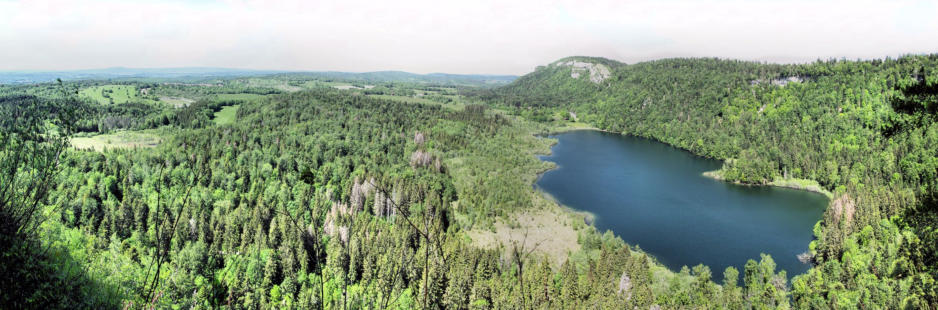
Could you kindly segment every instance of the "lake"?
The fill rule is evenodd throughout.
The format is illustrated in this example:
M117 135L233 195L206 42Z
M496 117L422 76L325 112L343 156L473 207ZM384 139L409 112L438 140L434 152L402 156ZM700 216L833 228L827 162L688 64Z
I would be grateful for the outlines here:
M692 267L701 263L710 267L716 281L722 280L723 269L734 265L743 275L743 266L748 259L760 260L760 253L770 254L778 265L777 270L786 270L789 277L805 272L810 266L799 261L796 256L808 250L814 224L819 221L829 200L821 194L785 188L740 185L719 181L702 176L702 172L720 169L721 161L696 156L690 153L653 140L591 130L580 130L550 136L560 141L552 148L552 154L540 159L557 163L558 167L543 174L536 183L537 187L553 196L558 202L577 210L586 211L595 215L595 226L601 231L610 230L631 245L637 245L675 272L685 265Z

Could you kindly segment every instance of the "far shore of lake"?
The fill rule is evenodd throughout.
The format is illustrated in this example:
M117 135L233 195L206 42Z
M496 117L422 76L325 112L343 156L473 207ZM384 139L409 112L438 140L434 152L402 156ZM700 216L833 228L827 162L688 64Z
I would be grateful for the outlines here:
M734 184L750 186L770 186L815 192L825 196L829 199L833 199L833 193L823 188L815 180L792 178L776 178L772 181L765 184L753 184L734 181L729 181L724 178L722 173L722 169L711 171L707 171L701 174L706 177L721 181L734 183Z

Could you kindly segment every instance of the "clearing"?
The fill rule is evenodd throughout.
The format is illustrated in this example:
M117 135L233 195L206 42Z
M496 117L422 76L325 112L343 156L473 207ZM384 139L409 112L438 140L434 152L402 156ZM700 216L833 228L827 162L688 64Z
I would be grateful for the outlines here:
M304 88L292 85L288 81L276 79L260 78L250 78L242 80L235 81L247 87L270 88L281 90L288 92L294 92L302 90Z
M248 93L238 93L234 94L218 94L214 95L214 99L220 101L229 101L242 100L246 101L257 100L261 99L265 97L265 95L254 94Z
M375 87L376 86L370 85L365 85L361 87L354 85L334 85L331 87L333 87L340 90L361 89L370 89Z
M103 105L114 104L120 104L130 102L147 101L152 102L151 100L141 97L139 92L135 86L127 85L103 85L101 86L94 86L83 89L79 91L79 97L89 99Z
M108 149L125 148L154 147L160 143L162 139L157 130L145 130L143 131L121 131L108 134L104 134L85 137L75 137L71 139L71 144L74 149L83 150L103 151Z
M240 106L241 105L234 105L230 106L226 106L219 111L215 112L213 120L216 125L220 125L229 124L234 122L236 118L236 114Z
M195 102L195 100L183 97L160 97L159 99L160 101L171 105L175 108L178 108L185 107L194 102Z
M507 223L502 219L495 220L494 231L477 227L467 232L474 244L483 248L495 248L502 247L509 249L516 244L523 247L526 252L530 250L547 256L555 266L560 266L567 258L569 254L578 251L581 247L578 241L578 230L586 227L584 218L578 214L564 210L555 203L553 208L535 210L531 209L519 211L512 215Z

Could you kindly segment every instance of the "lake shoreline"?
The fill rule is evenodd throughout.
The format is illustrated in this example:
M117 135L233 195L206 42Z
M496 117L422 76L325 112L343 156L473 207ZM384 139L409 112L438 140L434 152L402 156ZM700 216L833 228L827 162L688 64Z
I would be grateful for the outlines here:
M570 215L573 215L577 217L582 217L585 225L594 225L596 217L595 213L588 211L575 209L560 202L551 194L537 186L536 183L533 186L538 193L546 200L552 202L562 210Z
M605 136L608 138L624 137L639 138L636 140L631 140L643 145L653 142L657 143L662 146L651 149L663 152L661 155L673 154L668 156L677 156L680 158L685 158L672 153L667 152L674 152L683 153L687 156L694 157L700 159L714 160L709 163L695 168L680 176L680 178L687 180L689 183L712 184L705 187L715 190L718 192L724 188L717 182L713 182L700 177L702 171L719 168L722 161L716 160L695 154L687 150L650 138L619 133L605 135L610 132L593 128L572 128L568 127L560 129L544 130L548 134L542 133L537 136L551 139L550 147L550 151L544 155L538 154L537 156L540 160L551 164L539 170L531 187L542 194L548 201L552 201L557 206L566 211L567 214L575 214L581 224L585 224L594 227L598 232L604 229L614 231L614 234L623 239L627 244L634 245L643 245L641 247L648 256L656 258L661 263L671 272L678 272L679 268L678 265L683 264L690 266L695 264L688 262L675 261L674 257L684 257L682 256L674 256L675 250L678 253L694 246L684 246L668 248L666 245L663 249L660 244L648 243L649 240L642 240L648 233L627 233L611 228L621 224L621 219L615 216L608 218L609 214L604 213L602 208L597 209L589 207L583 208L574 208L583 204L576 198L570 201L571 197L577 197L577 193L569 197L553 191L558 189L556 181L547 181L554 183L554 186L545 186L544 180L557 177L547 173L553 171L564 171L560 174L576 174L586 168L583 165L589 166L595 158L586 158L571 162L558 156L565 154L569 157L572 154L588 154L596 151L598 146L590 144L586 144L575 147L568 147L564 149L557 149L557 145L569 142L558 136L562 134L572 134L578 136L589 136L598 137ZM736 185L748 185L745 187L764 186L773 186L818 193L825 195L825 197L814 196L814 198L803 198L812 200L818 205L822 204L826 205L830 196L821 191L822 189L814 182L806 180L795 180L781 179L765 184L743 184L739 182L730 182ZM801 273L803 263L798 262L798 268L789 262L795 257L795 254L787 255L792 248L800 248L802 244L800 242L795 246L789 246L791 243L778 247L772 248L771 253L780 261L785 261L785 269L793 276ZM702 263L713 268L719 269L726 266L733 266L741 269L741 265L735 262L726 263L730 260L716 255L716 260L722 262L716 263L709 263L709 258L693 262ZM669 163L662 166L664 170L654 168L652 172L637 175L652 176L668 172L673 165ZM786 196L805 197L793 192L788 193L776 192L755 191L761 195L779 195ZM776 208L767 210L781 210L777 212L798 212L799 208L780 207L775 203ZM745 210L742 212L767 214L764 211L756 211L763 209L741 208L731 210ZM643 212L633 213L632 210L627 213L626 218L641 218ZM607 228L600 229L596 225L600 222L607 222L611 220L616 223L611 226L607 226L599 225ZM720 175L710 171L707 176L711 179L716 179L723 180ZM632 193L629 197L663 197L668 195L661 196L637 194ZM651 155L648 159L664 161L662 158L669 158L656 155ZM567 185L568 187L558 187L563 190L581 193L587 189L579 190L564 189L573 185ZM628 223L627 228L633 230L643 224ZM741 200L737 199L737 201L751 202L751 196L747 196ZM763 216L759 220L769 220L775 218L771 216L767 217ZM607 199L601 201L624 201L620 198L616 198L611 200ZM730 218L734 217L739 218L737 213L729 213ZM642 177L639 182L640 183L651 181ZM684 216L687 212L680 212L678 217ZM816 219L811 218L812 224L816 224ZM676 181L672 179L659 179L659 180ZM562 196L565 199L563 203L559 200ZM797 231L811 231L808 227L806 229ZM649 232L659 228L649 228ZM660 214L660 210L651 213ZM590 133L587 131L597 131L597 133ZM800 203L795 203L800 206L805 205ZM711 238L707 240L718 240L715 238ZM656 215L648 217L654 219ZM598 185L589 185L593 188ZM633 155L642 153L630 153ZM697 171L696 168L704 168ZM741 221L733 221L737 224ZM655 250L656 246L661 249ZM673 230L679 232L684 230ZM615 162L622 162L620 159ZM674 163L681 163L681 160ZM562 179L567 179L567 177L562 177ZM766 206L773 205L768 203ZM820 209L811 209L815 211ZM786 216L791 213L785 213ZM767 227L775 227L771 225Z
M591 225L595 223L596 215L591 212L575 209L560 202L552 195L538 186L537 184L544 174L553 170L560 168L558 163L543 159L543 157L552 155L552 148L559 143L560 140L548 138L550 135L579 130L596 130L598 129L582 128L566 128L566 130L557 133L537 134L535 136L552 140L545 153L535 155L539 161L549 164L549 166L536 172L535 177L531 185L534 191L540 194L545 199L551 202L569 215L580 217L582 217L586 225Z
M745 183L737 181L731 181L722 176L722 169L718 169L711 171L706 171L701 174L702 176L723 182L732 183L738 185L758 187L763 186L783 188L798 190L816 193L823 195L829 199L827 200L833 200L833 193L824 189L815 181L807 179L787 178L777 178L770 182L763 184L759 184Z
M722 175L722 169L710 171L706 171L702 173L703 176L720 181L741 185L750 186L764 186L775 187L806 191L821 194L827 197L829 200L833 200L834 194L820 186L816 181L808 179L786 178L778 178L765 184L754 184L735 181L728 181ZM542 133L537 135L545 138L554 135L583 130L589 130L648 139L659 142L702 158L715 159L725 163L725 160L700 155L689 150L676 146L655 138L633 135L626 133L620 133L598 128L594 126L584 123L570 123L563 126L549 129L546 133ZM535 182L545 173L557 167L538 172ZM550 145L551 148L559 142L555 140ZM552 152L540 156L550 156Z

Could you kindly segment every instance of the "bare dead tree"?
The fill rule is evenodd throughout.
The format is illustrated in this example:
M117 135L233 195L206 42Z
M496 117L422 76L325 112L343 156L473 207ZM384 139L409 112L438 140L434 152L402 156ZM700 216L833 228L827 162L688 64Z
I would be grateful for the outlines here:
M153 262L148 268L147 276L144 280L144 283L149 282L151 283L146 285L150 288L144 290L143 301L149 300L152 295L154 299L150 302L151 308L155 307L158 298L153 295L160 284L159 278L162 265L167 259L169 248L168 243L164 248L163 241L166 236L161 227L162 221L157 218L156 224L157 242L157 246L155 268L155 273L151 282L149 279L149 271L153 266ZM198 165L198 171L194 174L190 174L191 180L186 187L186 191L181 203L178 206L170 228L169 243L175 236L177 227L183 211L189 204L192 189L198 184L202 176L204 176L207 165L204 158L201 162L190 157L189 163L193 163ZM158 202L157 207L158 211L157 216L161 215L160 208L160 197L162 194L162 186L159 185L157 189ZM162 183L162 173L163 167L161 167L159 184ZM175 204L176 200L171 200L170 205ZM201 153L208 154L207 150Z
M286 205L284 205L283 210L278 211L290 219L293 226L302 236L309 235L308 239L312 239L311 241L303 240L304 243L312 243L314 255L314 260L316 261L318 272L320 279L319 283L320 297L319 308L324 309L325 298L324 291L324 278L322 262L320 260L319 254L320 250L319 245L318 223L314 214L311 225L318 228L315 229L304 231L304 226L300 224L296 217L287 210L286 209ZM302 209L297 211L300 215L308 212L307 206L312 202L312 194L315 187L310 183L310 187L306 194L307 203L302 204Z
M0 238L0 247L7 247L11 242L33 236L44 219L39 209L43 204L55 183L53 178L58 174L61 156L70 145L69 139L75 130L76 106L74 96L67 90L62 81L58 79L58 86L64 99L60 100L43 100L30 96L15 96L0 98ZM56 130L49 130L46 125L50 123L56 126Z
M432 216L426 211L423 217L423 228L419 227L410 217L408 212L401 207L397 202L390 199L389 201L398 215L422 237L425 241L424 266L424 294L422 303L425 310L428 306L429 296L429 290L428 286L429 280L429 260L431 247L435 248L442 263L445 267L447 259L442 246L443 240L439 232L442 228L440 224L431 226ZM385 186L369 181L376 190L381 192L385 197L392 197L389 190ZM396 303L397 297L395 301L384 307L386 308Z
M391 199L390 201L397 214L401 214L407 224L420 234L421 237L428 243L437 245L436 249L441 258L446 262L446 257L443 251L442 244L443 241L440 235L433 236L427 225L424 225L424 229L419 228L408 215L409 212L407 212L396 202ZM391 197L390 192L384 186L376 184L373 181L372 184L376 190L380 191L387 197ZM429 217L429 214L425 214L425 217Z
M381 307L382 309L386 309L389 307L389 303L391 304L395 303L399 295L392 301L390 296L393 290L396 285L398 277L401 276L401 272L404 266L410 265L412 263L415 256L411 256L407 263L404 263L404 251L405 247L400 247L400 252L399 257L402 259L399 265L396 261L391 268L392 272L387 275L393 279L386 288L384 296L384 302Z
M161 207L161 200L162 196L161 192L163 175L163 170L165 166L165 162L161 162L159 171L158 176L157 189L156 187L157 197L156 212L155 216L154 223L160 223ZM147 269L144 279L144 283L148 282L149 277L151 271L154 266L151 262ZM150 292L145 290L141 292L141 298L145 303L149 296ZM160 231L158 225L156 230L157 238L157 255L160 255L159 244L159 239Z
M351 270L351 255L350 250L352 237L354 232L353 228L354 222L354 214L349 213L349 218L348 227L346 235L346 240L342 240L341 229L339 235L339 241L343 243L345 248L346 259L349 259L348 263L349 265L347 269L343 274L343 309L348 309L348 305L347 301L348 295L348 275Z
M525 262L536 250L544 240L539 241L531 249L526 249L529 231L526 227L524 231L520 248L517 241L512 241L512 250L511 254L518 273L519 284L521 289L522 304L522 308L527 308L526 299L527 295L525 291L524 276L523 274Z

